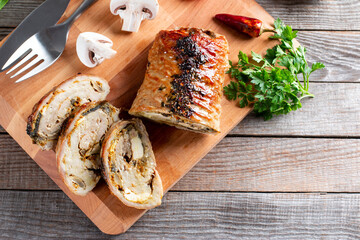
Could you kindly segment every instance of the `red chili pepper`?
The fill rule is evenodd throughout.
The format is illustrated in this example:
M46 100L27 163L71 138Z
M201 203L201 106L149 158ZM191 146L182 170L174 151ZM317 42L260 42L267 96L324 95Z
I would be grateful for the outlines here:
M251 36L252 37L258 37L264 32L274 32L274 30L269 29L265 29L264 30L262 21L258 19L241 16L236 15L224 14L217 14L214 18L226 24L239 31L240 32L245 33Z

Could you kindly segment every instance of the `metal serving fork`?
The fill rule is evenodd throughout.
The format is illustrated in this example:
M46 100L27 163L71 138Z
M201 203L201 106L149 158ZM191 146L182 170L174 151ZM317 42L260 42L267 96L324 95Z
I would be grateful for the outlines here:
M35 34L22 44L14 53L5 64L2 69L3 70L14 63L19 62L6 73L7 74L13 73L15 70L19 70L9 78L14 78L29 69L35 66L36 67L15 82L20 82L33 76L47 68L55 62L61 55L65 47L71 25L81 14L84 11L97 0L85 0L67 20L60 24L55 25L42 30ZM28 63L20 69L19 67L26 63Z

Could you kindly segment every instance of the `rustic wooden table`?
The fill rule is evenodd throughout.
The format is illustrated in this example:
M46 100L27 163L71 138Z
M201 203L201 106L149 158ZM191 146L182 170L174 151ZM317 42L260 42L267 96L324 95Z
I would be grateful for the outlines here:
M0 128L0 239L47 239L56 238L105 239L109 238L124 239L194 238L247 239L360 239L360 69L359 65L360 47L360 0L333 1L329 0L258 0L260 4L272 15L280 18L300 31L298 39L308 50L309 62L323 61L327 69L312 76L311 90L317 98L305 100L302 110L265 122L251 114L242 122L165 196L162 206L148 212L125 234L117 236L108 236L100 232L88 219L27 155L4 130ZM10 33L42 0L11 0L0 13L0 40Z

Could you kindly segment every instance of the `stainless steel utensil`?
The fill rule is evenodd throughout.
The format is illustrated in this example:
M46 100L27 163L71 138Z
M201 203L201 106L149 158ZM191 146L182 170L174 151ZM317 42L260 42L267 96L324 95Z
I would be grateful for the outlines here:
M69 30L74 21L90 6L97 0L84 0L78 9L64 22L60 24L49 27L35 34L22 44L3 66L4 69L11 65L20 58L23 58L5 74L9 74L17 70L18 71L10 77L13 78L21 74L30 68L34 67L32 70L16 81L16 83L20 82L33 76L47 68L55 62L61 55L65 47L68 36Z
M21 45L23 43L34 34L47 27L52 26L57 23L65 11L70 1L71 0L47 0L33 11L25 18L8 38L0 48L0 68L2 68L5 63L9 58ZM10 65L8 68L12 66Z

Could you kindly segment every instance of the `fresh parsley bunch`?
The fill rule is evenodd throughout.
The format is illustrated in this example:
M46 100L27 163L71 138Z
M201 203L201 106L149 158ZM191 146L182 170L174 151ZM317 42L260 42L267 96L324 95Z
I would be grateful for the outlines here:
M234 80L228 85L224 87L224 92L228 99L233 100L239 99L239 103L240 107L244 107L254 103L254 112L264 117L265 120L269 120L275 115L286 114L297 109L301 108L301 99L315 96L309 92L309 78L311 73L318 69L326 67L321 63L314 63L310 68L305 57L306 49L302 46L296 47L293 40L297 37L297 31L293 31L291 27L286 25L278 18L274 23L274 30L275 34L269 38L281 40L279 44L272 48L267 50L265 57L252 52L252 58L257 64L251 63L247 55L240 50L238 57L239 59L237 64L230 63L231 68L227 71ZM301 84L299 77L302 73Z

